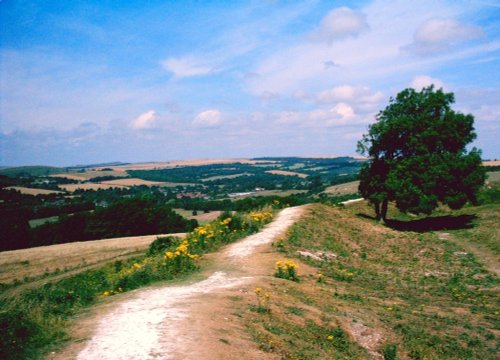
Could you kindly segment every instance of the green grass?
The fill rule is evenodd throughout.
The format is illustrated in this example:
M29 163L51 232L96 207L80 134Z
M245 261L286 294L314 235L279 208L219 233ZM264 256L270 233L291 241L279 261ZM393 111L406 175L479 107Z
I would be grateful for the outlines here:
M11 177L28 176L46 176L54 174L62 173L66 170L64 168L45 166L24 166L20 167L13 167L5 168L0 170L0 175L3 175Z
M306 216L292 227L281 248L290 257L297 257L297 250L318 250L334 252L339 256L334 261L317 261L300 258L325 276L321 285L311 277L288 292L294 301L314 307L322 314L327 314L335 319L345 318L371 324L384 334L386 340L377 350L388 358L393 358L399 354L414 359L494 359L498 353L500 343L496 336L499 326L499 310L498 278L487 270L480 256L462 247L460 241L468 241L485 248L498 259L498 239L496 233L500 206L493 204L464 208L453 215L473 214L477 216L474 227L466 229L446 230L454 240L439 238L440 231L419 233L408 231L395 231L358 214L369 214L372 210L365 204L359 204L344 208L338 208L321 205L315 205ZM308 338L307 331L298 331L283 318L267 319L270 323L269 328L260 331L265 334L273 333L272 329L292 326L282 333L298 333L293 338L293 344L284 345L283 353L290 352L299 359L303 355L294 352L299 340ZM323 345L308 339L317 353L310 349L307 353L308 358L321 359ZM291 313L289 309L300 305L290 305L289 298L280 311ZM260 334L260 343L265 336Z

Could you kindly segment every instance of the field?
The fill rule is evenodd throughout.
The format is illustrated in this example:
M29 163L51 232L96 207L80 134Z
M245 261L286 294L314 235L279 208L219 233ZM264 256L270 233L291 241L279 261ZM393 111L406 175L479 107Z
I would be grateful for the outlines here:
M104 181L99 184L118 186L139 186L143 185L148 186L166 186L165 183L160 182L150 181L134 178L128 178L124 179L121 179Z
M359 181L354 181L352 182L346 183L338 185L331 186L327 188L324 192L331 195L344 195L353 194L358 192Z
M291 176L297 176L300 178L306 178L309 176L306 174L304 174L296 172L291 171L277 170L270 170L265 172L278 175Z
M496 171L494 172L488 172L487 175L488 175L487 182L500 182L500 171Z
M50 190L34 188L28 188L24 187L12 186L13 187L8 187L5 189L9 190L9 189L18 191L22 194L29 195L37 196L36 195L62 194L63 193L62 191Z
M192 166L199 166L217 164L230 164L234 163L251 164L255 164L259 162L254 160L244 159L203 159L199 160L195 160L173 161L162 162L140 163L126 165L120 166L108 166L116 171L137 170L148 170L163 169L179 167Z
M72 243L38 247L37 248L0 252L0 283L8 283L12 282L16 279L20 281L27 277L38 277L48 273L52 273L56 271L67 271L76 269L80 269L118 259L144 254L151 242L156 239L158 235L145 235L147 236L128 237ZM175 234L181 237L182 234Z
M207 213L205 213L201 211L198 212L198 215L192 215L192 210L178 209L179 208L173 210L175 211L175 212L184 217L188 219L195 219L200 223L198 224L203 225L218 218L222 213L222 211L211 211Z
M493 161L487 161L483 162L483 165L486 166L500 166L500 160L495 160Z
M124 171L119 170L107 171L100 171L90 170L83 172L72 172L50 175L50 177L54 177L65 178L73 180L84 181L99 177L107 176L124 177L128 177L128 174Z

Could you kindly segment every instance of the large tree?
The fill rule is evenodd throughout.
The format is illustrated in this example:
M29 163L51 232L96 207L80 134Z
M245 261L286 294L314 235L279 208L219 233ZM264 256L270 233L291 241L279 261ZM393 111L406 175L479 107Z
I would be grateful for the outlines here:
M370 126L368 131L358 143L358 153L369 155L369 161L361 168L359 190L374 206L378 220L385 220L389 201L394 201L399 210L405 212L429 214L441 203L453 209L461 208L467 201L476 202L476 194L485 181L485 172L481 164L481 151L475 148L467 152L466 146L476 138L473 125L474 117L452 110L451 106L454 102L454 94L429 86L418 92L411 88L403 90L395 98L391 98L388 106L377 115L376 122Z

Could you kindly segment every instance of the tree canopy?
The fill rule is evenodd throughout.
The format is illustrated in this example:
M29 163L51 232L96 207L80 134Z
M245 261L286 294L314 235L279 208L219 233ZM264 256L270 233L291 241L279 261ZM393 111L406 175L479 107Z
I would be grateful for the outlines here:
M379 220L386 220L388 201L395 201L399 210L406 212L429 214L441 203L453 209L461 208L467 201L474 203L479 189L484 183L486 174L482 166L480 150L474 148L468 152L466 146L475 139L473 115L456 112L450 107L454 102L454 94L436 90L432 85L418 92L410 88L401 91L395 98L391 98L388 106L377 115L377 121L369 127L369 130L358 143L358 153L369 155L369 161L361 168L359 189L361 194L373 204Z

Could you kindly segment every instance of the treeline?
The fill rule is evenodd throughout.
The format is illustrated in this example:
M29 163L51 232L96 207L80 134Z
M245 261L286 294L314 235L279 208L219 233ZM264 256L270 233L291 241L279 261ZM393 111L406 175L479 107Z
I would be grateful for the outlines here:
M10 250L37 246L107 238L165 233L185 232L194 229L198 224L196 220L187 220L173 211L170 206L153 198L139 197L122 199L111 204L105 208L98 208L93 212L78 213L73 215L62 215L57 222L44 224L32 229L29 228L28 217L21 213L1 208L0 224L3 230L0 234L0 250Z

